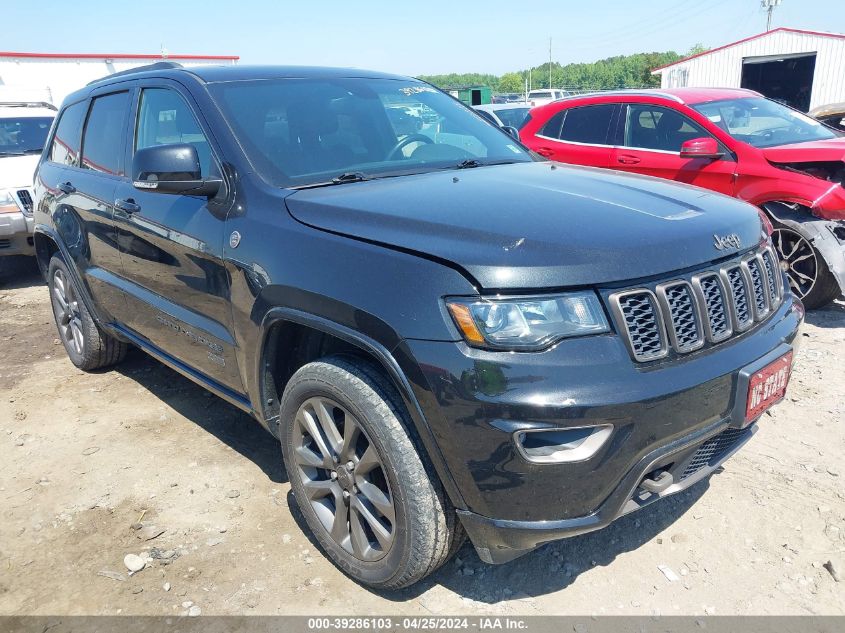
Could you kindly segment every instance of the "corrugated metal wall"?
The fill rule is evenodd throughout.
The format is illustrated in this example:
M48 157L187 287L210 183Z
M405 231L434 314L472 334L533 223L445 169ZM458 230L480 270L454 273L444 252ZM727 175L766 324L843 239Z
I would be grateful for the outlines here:
M773 31L767 35L731 46L660 70L661 86L665 88L688 86L695 87L740 87L743 59L749 57L813 53L817 55L810 107L845 101L845 38L827 37L822 35L799 33L787 31Z

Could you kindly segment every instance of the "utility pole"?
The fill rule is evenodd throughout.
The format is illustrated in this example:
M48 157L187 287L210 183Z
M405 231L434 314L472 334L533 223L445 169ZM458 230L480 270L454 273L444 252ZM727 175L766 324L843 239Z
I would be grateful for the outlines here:
M761 7L767 11L767 26L766 30L767 32L771 30L772 20L774 9L781 4L782 0L761 0Z
M549 39L549 89L552 90L552 36Z

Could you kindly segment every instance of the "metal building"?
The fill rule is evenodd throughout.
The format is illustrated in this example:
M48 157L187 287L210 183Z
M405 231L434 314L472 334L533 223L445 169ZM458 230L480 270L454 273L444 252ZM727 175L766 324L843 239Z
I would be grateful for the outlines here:
M186 66L234 64L239 60L239 56L163 55L116 54L85 54L0 52L0 93L4 100L16 100L15 94L28 95L34 94L45 95L40 100L48 100L58 107L66 95L96 79L121 71L167 59ZM26 95L19 100L30 100Z
M752 89L803 111L828 103L845 101L845 35L788 28L778 28L773 30L716 48L655 69L651 73L661 77L661 87L740 87Z

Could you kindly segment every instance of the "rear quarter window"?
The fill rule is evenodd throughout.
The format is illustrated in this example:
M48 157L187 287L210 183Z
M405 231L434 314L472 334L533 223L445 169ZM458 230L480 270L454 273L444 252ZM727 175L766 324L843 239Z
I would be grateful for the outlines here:
M59 121L51 144L49 160L56 163L74 166L78 165L82 123L85 115L87 102L84 101L70 105L63 110L59 117Z

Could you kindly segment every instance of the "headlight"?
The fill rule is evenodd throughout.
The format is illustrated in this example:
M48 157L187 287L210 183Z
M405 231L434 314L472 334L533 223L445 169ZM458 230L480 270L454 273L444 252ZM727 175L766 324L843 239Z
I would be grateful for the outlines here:
M609 332L609 326L598 298L594 292L582 291L556 296L506 299L458 298L447 298L447 306L456 324L469 344L478 347L513 350L536 350L541 349L562 338Z
M16 213L21 211L21 210L11 192L0 188L0 214L5 213Z

